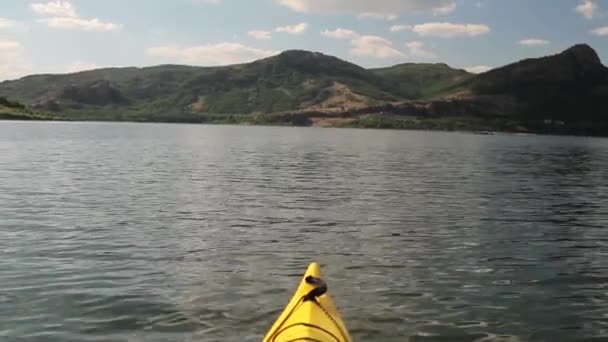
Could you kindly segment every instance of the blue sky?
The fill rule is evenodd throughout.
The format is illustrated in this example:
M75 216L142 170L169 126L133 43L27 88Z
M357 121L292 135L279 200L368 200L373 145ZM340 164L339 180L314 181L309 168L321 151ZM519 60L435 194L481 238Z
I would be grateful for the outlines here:
M479 71L506 64L519 59L556 53L576 43L588 43L597 50L604 62L608 59L608 0L53 0L1 0L0 5L0 80L14 78L33 73L61 73L108 66L145 66L168 63L199 65L219 65L251 61L289 49L305 49L331 54L367 67L384 66L406 62L445 62L452 66Z

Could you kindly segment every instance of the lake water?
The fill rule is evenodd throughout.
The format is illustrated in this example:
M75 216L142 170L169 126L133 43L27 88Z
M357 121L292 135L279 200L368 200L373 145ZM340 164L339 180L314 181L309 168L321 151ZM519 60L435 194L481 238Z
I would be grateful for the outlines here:
M286 303L310 260L321 262L331 290L356 341L598 341L608 339L608 139L541 136L483 136L461 133L297 128L111 123L52 123L0 122L0 341L259 341Z

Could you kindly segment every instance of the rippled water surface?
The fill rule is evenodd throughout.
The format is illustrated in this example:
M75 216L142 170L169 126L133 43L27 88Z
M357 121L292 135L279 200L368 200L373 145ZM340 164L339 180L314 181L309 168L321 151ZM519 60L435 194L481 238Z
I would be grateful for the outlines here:
M608 337L608 139L526 136L479 136L461 133L102 123L0 123L0 341L258 341L286 303L308 262L318 260L323 266L333 294L356 341L600 341Z

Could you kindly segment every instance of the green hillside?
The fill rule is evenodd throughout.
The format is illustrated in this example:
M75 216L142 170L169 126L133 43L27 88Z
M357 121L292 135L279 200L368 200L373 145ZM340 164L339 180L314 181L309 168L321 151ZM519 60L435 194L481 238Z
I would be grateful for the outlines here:
M10 100L4 97L0 97L0 120L49 120L60 119L59 115L53 115L51 114L33 111L29 109L23 104L14 100Z
M218 67L201 67L170 65L142 68L109 68L62 75L35 75L0 83L0 97L11 99L0 106L4 118L49 118L73 120L108 120L233 123L398 128L501 130L579 134L608 135L608 116L605 112L608 96L608 71L592 48L584 44L575 46L556 55L520 61L477 75L451 68L445 64L402 64L386 68L366 69L335 57L313 52L294 50L250 63Z
M371 71L380 76L393 83L400 93L405 94L411 98L424 98L432 96L463 82L474 76L466 71L459 69L454 69L443 63L432 64L424 63L407 63L385 68L370 69Z
M284 52L279 55L246 64L217 67L197 67L170 65L145 68L109 68L62 75L33 75L14 81L0 83L0 95L18 100L35 109L65 113L75 119L93 117L100 119L121 120L150 118L195 121L198 115L209 114L232 114L271 113L304 110L345 110L416 98L433 87L467 75L466 72L454 70L444 65L412 65L383 69L368 70L337 58L318 53L294 50Z

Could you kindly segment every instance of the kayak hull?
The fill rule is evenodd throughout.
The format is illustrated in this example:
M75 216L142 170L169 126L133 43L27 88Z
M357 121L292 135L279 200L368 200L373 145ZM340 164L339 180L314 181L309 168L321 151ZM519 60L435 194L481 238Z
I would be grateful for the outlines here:
M264 342L310 341L329 342L352 342L351 338L331 296L325 291L319 296L310 296L311 291L319 288L318 284L309 283L311 278L322 279L321 267L316 263L312 263L308 268L296 291L286 307L264 338Z

